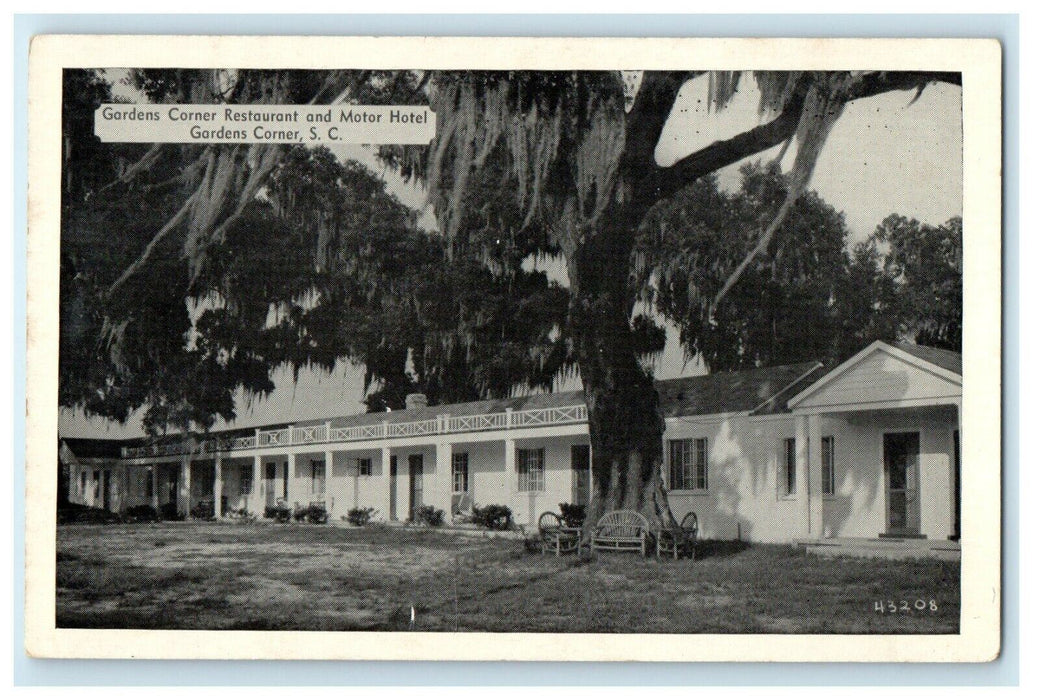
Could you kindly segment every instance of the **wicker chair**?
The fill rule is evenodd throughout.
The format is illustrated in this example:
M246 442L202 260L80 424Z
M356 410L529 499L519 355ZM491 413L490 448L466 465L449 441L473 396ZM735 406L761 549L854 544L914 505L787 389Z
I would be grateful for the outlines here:
M654 534L656 541L656 552L659 559L663 554L670 555L675 559L688 554L692 559L696 559L696 544L699 528L697 514L691 511L683 519L678 528L660 528Z
M579 529L565 527L559 515L552 512L545 512L538 518L538 532L542 553L553 552L558 556L567 553L580 550L581 544L581 533Z

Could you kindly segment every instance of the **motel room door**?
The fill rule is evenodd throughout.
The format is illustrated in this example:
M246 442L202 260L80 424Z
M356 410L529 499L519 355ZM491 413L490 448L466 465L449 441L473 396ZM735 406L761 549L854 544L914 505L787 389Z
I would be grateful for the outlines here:
M571 450L572 484L572 496L574 504L588 506L591 498L591 457L589 445L572 445Z
M279 497L287 498L287 472L282 484L282 489L278 489L278 466L276 462L268 462L265 466L265 482L264 486L265 494L265 505L268 507L273 507Z
M102 502L104 510L111 510L112 492L112 484L111 471L106 469L102 473Z
M414 519L415 511L423 505L423 457L420 453L416 455L409 455L408 459L409 465L409 516Z
M885 433L884 438L884 462L887 490L887 535L898 536L918 536L920 532L919 473L920 435L916 431L905 433Z

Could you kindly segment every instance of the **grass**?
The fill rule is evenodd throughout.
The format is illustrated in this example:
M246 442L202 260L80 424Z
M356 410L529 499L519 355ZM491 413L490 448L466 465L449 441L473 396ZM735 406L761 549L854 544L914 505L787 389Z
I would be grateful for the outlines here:
M65 628L352 630L698 633L956 633L959 625L959 563L930 560L896 561L816 557L787 546L702 542L698 560L662 561L626 554L560 557L530 553L521 541L480 538L431 530L375 527L360 529L327 526L206 523L164 523L125 525L61 525L57 532L57 624ZM876 611L878 601L909 601L909 610L893 613ZM925 611L913 609L917 600L927 602Z

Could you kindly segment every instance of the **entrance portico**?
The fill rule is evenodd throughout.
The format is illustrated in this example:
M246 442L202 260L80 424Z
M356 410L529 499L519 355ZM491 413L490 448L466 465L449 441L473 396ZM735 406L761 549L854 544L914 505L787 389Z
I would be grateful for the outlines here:
M954 367L949 353L903 345L876 342L819 379L787 402L796 419L797 465L799 477L809 487L800 493L800 510L805 516L807 538L876 537L946 539L956 535L959 432L959 411L961 387L959 360Z

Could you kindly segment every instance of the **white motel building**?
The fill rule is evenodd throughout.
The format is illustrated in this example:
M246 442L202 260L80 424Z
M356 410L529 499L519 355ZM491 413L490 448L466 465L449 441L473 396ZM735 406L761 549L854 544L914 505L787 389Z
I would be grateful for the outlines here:
M916 345L876 342L829 371L816 362L660 381L658 387L665 420L663 478L675 518L694 510L699 517L701 537L769 542L886 537L945 541L959 537L961 358L957 353ZM374 507L376 520L406 520L417 505L431 505L451 514L463 503L508 505L518 524L531 527L545 510L558 511L560 502L583 503L589 498L590 456L586 407L580 391L436 406L413 394L405 410L210 434L203 442L174 436L152 443L63 440L60 454L70 469L70 501L119 512L139 504L188 512L203 499L221 504L223 513L241 509L260 515L280 498L291 506L322 501L335 522L353 508Z

